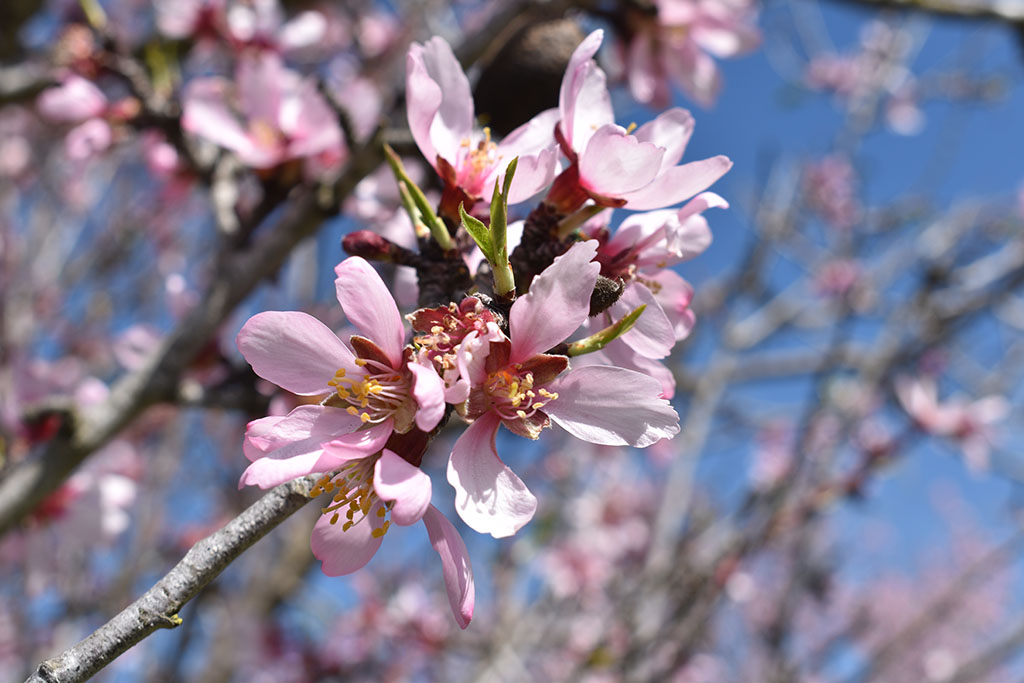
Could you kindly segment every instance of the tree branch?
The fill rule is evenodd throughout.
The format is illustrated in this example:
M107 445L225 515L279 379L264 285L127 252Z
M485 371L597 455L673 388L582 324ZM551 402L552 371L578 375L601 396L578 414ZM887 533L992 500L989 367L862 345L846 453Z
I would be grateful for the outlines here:
M335 186L335 194L330 212L322 208L315 188L303 188L249 248L228 255L199 303L165 341L159 351L145 366L123 377L113 385L107 401L73 418L68 429L51 440L39 456L11 466L0 480L0 535L10 529L67 479L77 466L150 406L175 397L180 376L235 307L248 296L263 279L277 272L296 245L318 229L362 178L374 170L384 160L377 136L354 152L345 173Z
M238 556L282 522L309 502L308 493L316 477L312 475L274 488L217 532L198 542L175 567L142 596L89 636L63 653L42 663L25 683L74 683L88 679L141 640L160 628L174 628L183 623L178 612Z
M1024 24L1024 4L1017 2L1008 2L996 0L843 0L849 4L858 4L872 7L919 11L941 16L959 19L970 19L993 20L1013 24Z

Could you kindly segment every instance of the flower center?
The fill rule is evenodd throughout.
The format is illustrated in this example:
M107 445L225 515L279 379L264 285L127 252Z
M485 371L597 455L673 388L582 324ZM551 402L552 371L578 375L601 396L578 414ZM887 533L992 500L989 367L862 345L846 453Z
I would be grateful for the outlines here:
M485 127L483 131L484 137L473 147L472 141L468 138L461 141L460 162L458 166L459 186L471 194L479 195L482 189L482 182L500 159L497 153L497 144L492 141L489 127Z
M270 122L264 119L259 118L250 121L249 126L250 135L258 146L266 148L276 148L281 142L282 136L275 126Z
M502 419L513 420L517 418L524 419L531 417L546 405L549 401L557 399L559 395L542 388L534 389L534 376L532 372L516 372L518 364L490 374L486 382L486 390L491 400L492 407Z
M379 424L401 412L410 398L410 386L408 378L386 365L377 361L359 358L355 358L355 363L364 369L365 374L349 377L345 368L337 370L333 379L327 385L334 387L337 396L349 405L345 409L349 414L360 417L363 423Z
M310 498L324 493L336 492L330 504L320 509L323 515L331 515L329 524L339 523L343 512L347 520L342 524L342 531L347 531L370 516L375 503L379 503L373 515L383 520L382 526L372 529L371 534L373 538L381 538L386 534L390 526L390 520L386 519L390 505L380 500L373 488L373 475L376 458L370 457L347 463L337 475L323 475L310 490Z

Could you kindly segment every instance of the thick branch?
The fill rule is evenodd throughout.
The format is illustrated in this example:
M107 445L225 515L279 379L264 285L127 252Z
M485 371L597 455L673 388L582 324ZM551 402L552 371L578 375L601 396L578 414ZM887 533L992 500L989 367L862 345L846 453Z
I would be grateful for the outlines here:
M277 487L269 492L221 529L196 544L174 568L141 597L92 634L65 652L42 663L26 683L72 683L87 680L131 647L158 629L177 627L181 622L178 613L198 592L220 574L234 559L308 502L308 492L315 477L306 477Z

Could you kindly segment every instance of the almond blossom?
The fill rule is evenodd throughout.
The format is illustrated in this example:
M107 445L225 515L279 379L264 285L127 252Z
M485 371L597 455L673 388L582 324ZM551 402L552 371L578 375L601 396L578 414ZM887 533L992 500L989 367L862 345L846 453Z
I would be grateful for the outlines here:
M676 342L687 337L695 322L695 317L689 306L693 296L693 289L683 278L668 268L701 254L710 244L712 237L706 218L701 214L709 208L728 208L727 201L713 192L703 192L678 210L661 210L629 215L612 234L601 220L584 224L582 231L599 242L597 260L601 265L601 275L626 283L622 295L606 312L607 323L621 318L642 305L647 307L633 328L611 344L627 344L639 355L653 359L666 358Z
M328 396L318 405L300 405L287 415L261 418L250 423L246 433L245 452L252 463L242 476L240 485L254 484L266 488L315 472L330 472L353 460L380 452L393 433L428 432L438 424L444 413L444 387L432 367L411 362L411 349L404 349L404 328L398 308L380 277L364 259L352 256L337 266L336 294L349 321L363 334L352 336L348 345L318 319L301 312L264 312L252 317L237 334L237 346L258 375L299 396Z
M72 74L67 76L61 84L42 92L37 101L37 107L44 117L55 122L78 124L68 132L65 141L65 148L69 158L81 161L107 149L113 141L113 132L109 123L104 117L109 113L114 113L105 95L96 85L80 76Z
M542 112L515 130L499 143L492 140L487 127L482 132L474 130L474 105L468 80L447 42L438 36L421 45L414 42L407 55L406 93L409 126L420 151L445 182L445 195L442 199L442 211L457 218L458 202L464 202L468 211L472 203L489 195L497 178L503 175L510 161L518 155L519 161L509 199L510 203L521 202L537 193L550 183L557 169L557 150L553 133L558 117L557 109Z
M392 521L401 526L408 526L423 521L431 542L441 561L450 604L459 626L466 629L472 617L475 595L471 564L465 544L455 528L430 502L432 488L430 479L424 472L388 448L377 455L349 462L338 475L322 477L310 495L317 495L322 492L335 493L314 527L311 540L312 552L322 563L322 571L329 576L339 576L351 573L365 566L377 551Z
M657 19L644 19L629 44L626 57L630 92L639 101L665 107L670 102L669 79L705 107L713 104L721 87L721 76L713 57L726 58L738 56L753 50L761 41L755 22L757 13L752 0L655 0Z
M534 440L552 420L575 437L597 444L644 447L678 433L678 415L660 395L659 381L622 367L586 366L569 370L568 357L544 353L567 339L586 320L600 265L592 261L598 248L594 240L576 244L533 280L529 293L516 300L509 313L510 338L505 338L494 323L489 323L486 335L474 330L465 337L458 352L461 372L472 383L469 398L459 408L460 414L472 422L453 447L448 467L448 479L456 491L456 510L472 529L498 538L512 535L531 519L536 509L537 499L496 453L495 438L499 425Z
M336 117L313 83L285 67L278 56L272 53L245 56L239 61L234 82L218 77L199 78L191 82L186 89L182 120L183 129L233 152L243 164L256 169L269 169L289 160L300 159L305 160L307 173L315 177L337 169L348 153Z
M694 127L693 117L683 108L669 109L634 131L615 124L606 75L592 59L603 39L603 31L597 30L590 34L575 50L568 65L560 90L558 136L563 153L570 159L570 166L557 177L546 199L563 213L570 213L583 205L588 198L602 206L623 207L638 210L655 209L672 205L689 198L706 189L730 169L733 163L723 155L679 165Z
M1003 419L1011 408L1005 398L995 395L984 397L972 402L962 397L953 397L943 402L938 401L938 390L934 380L926 377L918 378L901 377L896 380L896 394L903 408L922 430L936 436L951 438L956 441L962 450L969 466L977 471L988 467L992 441L991 425Z

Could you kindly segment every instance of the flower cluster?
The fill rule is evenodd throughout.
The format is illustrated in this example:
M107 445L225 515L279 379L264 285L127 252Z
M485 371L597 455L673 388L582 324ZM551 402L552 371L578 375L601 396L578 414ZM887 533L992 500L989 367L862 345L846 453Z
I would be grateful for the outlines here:
M392 160L406 207L420 234L421 253L413 254L378 235L357 232L344 242L353 255L336 266L336 296L355 333L344 340L317 319L300 312L262 312L251 318L238 333L237 345L257 374L294 394L313 398L287 414L259 418L248 425L244 450L251 462L239 483L267 488L305 475L319 475L312 494L328 496L313 531L312 548L327 575L347 574L367 564L393 523L404 527L422 521L441 561L452 610L463 628L473 615L474 587L469 556L457 529L431 504L433 485L424 467L432 439L456 414L468 424L448 454L447 480L455 491L455 511L470 529L499 538L513 535L534 517L538 499L497 453L498 429L535 440L553 423L586 443L645 448L678 433L678 416L669 403L675 385L660 361L693 326L692 288L668 267L701 253L711 241L703 210L728 204L705 189L731 167L725 156L678 165L694 126L687 111L674 108L634 132L615 125L604 74L592 59L603 38L598 30L581 43L569 63L558 108L543 112L501 142L473 128L473 105L468 82L449 46L438 37L408 52L407 94L410 128L419 147L444 184L436 215L395 156ZM419 277L421 307L408 315L410 335L388 286L363 256L413 265ZM658 209L693 197L684 207L632 215L613 233L604 207ZM507 206L545 191L545 198L521 225L507 225ZM470 215L491 194L489 224ZM460 226L472 240L458 239Z

